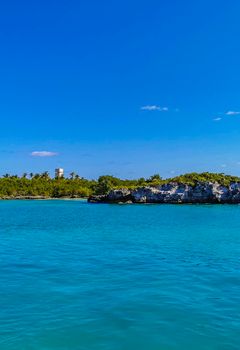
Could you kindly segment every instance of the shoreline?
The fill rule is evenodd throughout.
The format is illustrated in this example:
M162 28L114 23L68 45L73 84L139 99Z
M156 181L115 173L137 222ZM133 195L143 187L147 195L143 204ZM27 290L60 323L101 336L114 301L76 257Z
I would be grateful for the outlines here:
M36 196L30 197L32 196L20 196L22 197L17 196L15 197L8 197L0 198L0 201L4 201L19 200L25 200L27 201L32 200L36 201L47 200L63 200L84 201L89 199L86 197L81 197L77 198L71 197L50 197Z

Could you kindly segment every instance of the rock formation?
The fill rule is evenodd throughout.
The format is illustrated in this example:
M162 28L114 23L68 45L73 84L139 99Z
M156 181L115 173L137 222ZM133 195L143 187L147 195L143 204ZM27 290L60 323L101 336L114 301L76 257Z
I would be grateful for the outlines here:
M234 182L227 186L220 185L219 183L214 182L198 182L194 187L186 184L180 184L173 182L153 187L149 186L141 187L134 189L123 189L111 190L107 195L93 196L89 197L89 202L96 203L173 203L229 203L236 204L240 203L240 182Z

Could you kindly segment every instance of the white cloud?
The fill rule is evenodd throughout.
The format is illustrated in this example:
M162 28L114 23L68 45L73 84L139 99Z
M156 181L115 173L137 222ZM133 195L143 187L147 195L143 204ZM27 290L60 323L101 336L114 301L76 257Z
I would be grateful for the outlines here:
M225 113L227 114L225 115L231 115L229 116L234 115L239 115L240 113L240 111L229 111Z
M217 117L212 120L217 121L219 121L223 119L221 117Z
M228 166L225 164L221 164L222 169L223 168L226 168Z
M36 157L49 157L56 156L59 154L55 152L45 151L34 151L29 155Z
M141 110L152 111L168 111L168 107L161 107L157 105L148 105L141 107Z

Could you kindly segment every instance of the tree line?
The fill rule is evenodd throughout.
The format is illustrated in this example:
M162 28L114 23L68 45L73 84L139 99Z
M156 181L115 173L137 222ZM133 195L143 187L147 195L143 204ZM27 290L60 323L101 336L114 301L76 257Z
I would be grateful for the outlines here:
M51 178L47 171L42 173L25 173L20 176L16 175L4 174L0 179L0 198L28 196L41 196L54 198L71 197L87 197L91 195L98 195L105 194L112 189L123 188L127 188L131 189L144 186L156 186L171 182L175 182L194 186L199 182L217 182L220 184L228 186L232 182L240 182L240 178L235 176L226 175L222 173L190 173L167 179L163 179L159 174L154 174L148 178L130 179L122 179L109 175L100 176L97 180L92 180L86 179L73 172L72 172L68 178L63 177L57 178Z

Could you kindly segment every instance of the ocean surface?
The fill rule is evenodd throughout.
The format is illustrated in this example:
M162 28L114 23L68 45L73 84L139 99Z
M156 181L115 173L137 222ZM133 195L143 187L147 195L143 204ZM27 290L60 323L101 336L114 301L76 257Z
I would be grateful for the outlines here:
M73 201L53 200L49 201L0 201L0 350L7 350L96 350L240 350L240 205L125 205L89 204L84 201Z

